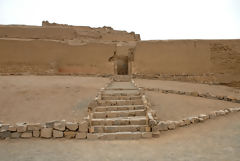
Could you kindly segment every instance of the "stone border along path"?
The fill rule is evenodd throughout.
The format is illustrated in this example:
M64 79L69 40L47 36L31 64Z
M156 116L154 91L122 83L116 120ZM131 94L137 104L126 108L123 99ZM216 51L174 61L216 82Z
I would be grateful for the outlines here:
M215 111L211 112L207 114L201 114L197 116L194 116L190 117L177 121L170 121L172 120L165 121L159 121L157 125L152 128L152 132L155 133L157 133L162 131L173 130L177 128L178 127L182 127L197 123L201 123L209 119L213 119L217 117L226 115L231 113L240 112L240 107L235 107L237 108L228 108L223 110Z
M89 105L88 109L89 115L81 122L68 122L64 120L58 121L50 121L42 124L38 123L17 123L13 125L7 124L0 121L0 139L15 138L63 138L90 139L90 140L97 139L127 139L152 138L152 127L156 126L157 122L152 115L153 112L150 108L150 103L148 103L146 98L141 89L137 88L133 80L128 76L115 76L105 87L100 90L95 98Z
M0 139L5 139L9 138L13 139L20 138L66 138L87 139L91 140L98 139L106 139L110 140L115 139L133 139L157 137L160 133L162 131L172 130L178 127L182 127L201 122L220 116L236 112L240 112L240 107L233 108L229 108L222 110L210 112L209 114L201 114L198 116L189 117L178 121L157 121L156 114L150 107L151 106L143 92L143 88L138 88L134 81L128 76L115 76L105 87L100 90L94 100L89 104L88 111L88 117L86 117L84 121L78 122L68 122L64 120L58 121L50 121L42 124L38 123L17 123L13 125L7 124L0 121ZM170 93L171 90L165 90Z
M149 91L153 91L160 92L166 94L170 93L173 94L185 95L189 96L200 97L210 99L220 100L227 101L235 103L240 103L240 99L234 98L236 97L229 96L215 95L208 93L200 93L195 91L191 92L187 92L174 90L166 90L158 88L148 88L140 87L143 88L145 90Z

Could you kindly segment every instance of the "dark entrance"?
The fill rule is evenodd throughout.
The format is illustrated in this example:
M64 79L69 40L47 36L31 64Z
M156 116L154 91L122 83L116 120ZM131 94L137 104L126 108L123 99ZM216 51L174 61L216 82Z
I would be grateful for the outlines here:
M123 57L119 57L117 60L117 74L120 75L128 75L128 57L126 56L121 56Z

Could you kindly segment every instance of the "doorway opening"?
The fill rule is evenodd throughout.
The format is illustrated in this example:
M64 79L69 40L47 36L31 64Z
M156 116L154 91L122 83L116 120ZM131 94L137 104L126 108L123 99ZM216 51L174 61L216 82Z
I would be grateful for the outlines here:
M118 58L116 64L117 62L117 74L120 75L128 75L129 74L128 71L129 71L128 68L128 56L122 56Z

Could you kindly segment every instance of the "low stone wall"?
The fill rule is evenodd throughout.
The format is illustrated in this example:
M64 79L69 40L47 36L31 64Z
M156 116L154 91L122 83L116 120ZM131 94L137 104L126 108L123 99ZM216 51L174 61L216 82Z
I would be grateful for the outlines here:
M133 74L133 78L144 79L151 79L162 80L177 81L188 82L192 82L206 84L220 84L220 83L216 78L216 73L211 73L193 74L184 74L186 73L178 74L135 74L137 73Z
M222 110L217 111L213 111L207 114L201 114L197 116L193 116L185 118L180 120L174 121L170 120L164 121L159 121L157 125L152 128L153 134L154 136L154 134L158 136L161 131L173 130L179 127L181 127L188 126L193 124L200 123L204 122L210 119L214 119L214 118L237 112L240 112L240 107L235 107L237 108L229 108Z
M240 99L230 96L216 95L215 95L208 93L200 93L195 91L191 92L180 91L174 90L167 90L156 88L144 88L143 86L144 90L150 91L154 91L163 93L167 94L169 93L174 94L185 95L189 96L200 97L210 99L220 100L227 101L235 103L240 103Z
M86 121L78 122L80 123L74 122L68 122L64 120L60 121L52 121L41 124L42 123L17 123L13 125L7 124L0 122L0 139L4 139L9 138L13 139L18 138L71 138L82 139L86 139L88 134L88 122Z

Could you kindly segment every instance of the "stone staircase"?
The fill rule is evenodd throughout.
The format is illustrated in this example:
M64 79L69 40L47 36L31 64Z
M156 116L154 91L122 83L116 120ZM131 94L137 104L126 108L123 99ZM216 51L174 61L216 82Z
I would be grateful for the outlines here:
M106 87L101 89L94 101L89 104L88 110L89 114L88 116L89 128L89 132L87 136L88 139L127 139L152 138L152 127L156 122L153 117L148 103L141 89L137 87L133 81L130 76L115 76L110 83L106 85Z

